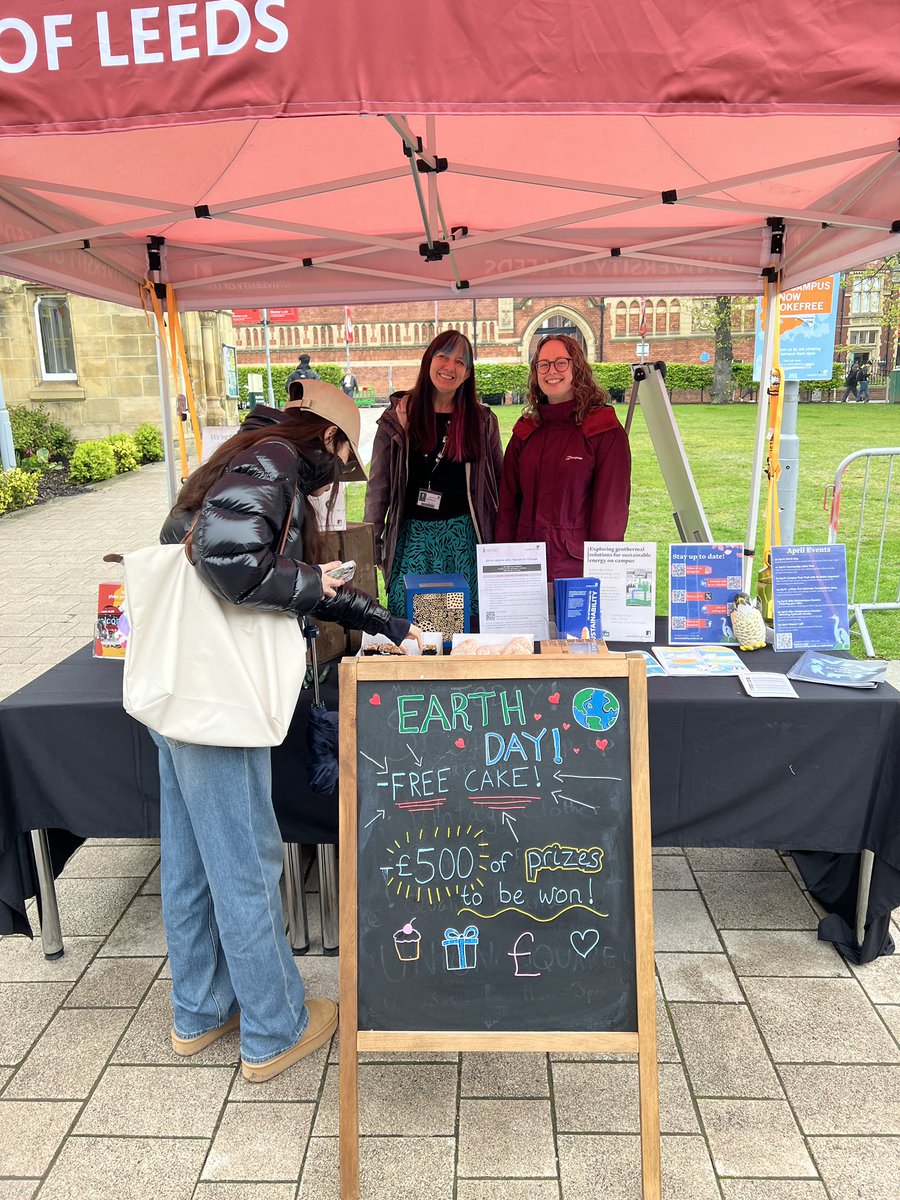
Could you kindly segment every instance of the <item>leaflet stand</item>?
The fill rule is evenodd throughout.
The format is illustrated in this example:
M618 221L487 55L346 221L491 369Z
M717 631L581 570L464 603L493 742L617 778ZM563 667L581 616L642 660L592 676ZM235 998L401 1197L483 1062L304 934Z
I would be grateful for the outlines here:
M626 433L630 430L635 405L639 399L650 436L671 500L675 525L681 542L712 543L713 539L702 504L687 459L665 384L665 363L657 361L653 363L632 364L633 385L625 425Z

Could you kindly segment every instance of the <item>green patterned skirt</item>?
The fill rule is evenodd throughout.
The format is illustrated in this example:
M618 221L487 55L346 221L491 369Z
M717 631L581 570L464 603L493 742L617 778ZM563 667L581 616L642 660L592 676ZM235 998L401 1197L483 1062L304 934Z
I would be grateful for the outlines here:
M470 592L470 609L473 614L478 612L477 595L476 533L471 517L465 515L440 521L404 519L401 524L387 593L389 610L395 615L406 616L406 596L404 584L404 574L462 574L468 583Z

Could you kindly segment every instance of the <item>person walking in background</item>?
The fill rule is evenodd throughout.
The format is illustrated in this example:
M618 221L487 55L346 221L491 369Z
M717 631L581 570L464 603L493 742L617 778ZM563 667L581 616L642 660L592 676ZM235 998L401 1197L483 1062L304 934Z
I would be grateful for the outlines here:
M502 458L498 421L492 411L478 401L473 374L473 350L467 338L453 329L437 335L425 350L414 387L407 393L394 393L391 404L378 421L365 506L365 520L374 525L376 562L383 571L390 611L398 615L406 612L405 573L462 573L468 582L473 612L477 610L476 544L493 541Z
M858 389L860 373L858 364L854 356L845 378L845 389L840 402L847 402L848 396L852 395L855 401L858 399Z
M340 385L342 390L347 397L355 398L359 391L359 387L357 379L348 368L342 377Z
M859 373L858 378L859 390L858 401L861 403L869 402L870 398L869 391L869 365L866 361L859 364Z
M284 849L272 802L270 749L189 745L150 731L159 752L161 807L161 874L163 919L172 973L172 1047L178 1056L194 1056L231 1029L240 1028L242 1074L250 1082L269 1080L326 1042L336 1030L337 1006L329 999L307 999L285 935L279 886ZM420 631L330 573L339 563L314 566L322 547L309 497L327 494L333 506L340 479L366 479L357 451L360 423L358 407L337 389L318 380L285 412L260 404L246 420L244 427L188 478L160 534L164 544L190 540L192 560L204 584L223 601L301 616L311 614L350 628L385 634L398 645L409 634L421 641Z
M297 380L312 379L319 379L320 377L314 369L310 367L310 357L307 353L299 354L298 367L290 373L285 382L285 389L290 395L290 390L291 384Z
M546 542L548 579L582 577L584 541L622 541L629 515L631 464L629 442L608 396L596 383L579 343L567 335L552 335L542 339L533 358L524 413L514 426L504 459L495 540L499 542Z

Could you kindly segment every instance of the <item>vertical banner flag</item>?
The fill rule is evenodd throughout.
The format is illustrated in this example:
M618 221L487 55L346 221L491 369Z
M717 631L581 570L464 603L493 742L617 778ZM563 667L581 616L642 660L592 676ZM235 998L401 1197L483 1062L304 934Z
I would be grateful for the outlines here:
M348 345L353 343L353 327L350 307L345 307L345 339Z

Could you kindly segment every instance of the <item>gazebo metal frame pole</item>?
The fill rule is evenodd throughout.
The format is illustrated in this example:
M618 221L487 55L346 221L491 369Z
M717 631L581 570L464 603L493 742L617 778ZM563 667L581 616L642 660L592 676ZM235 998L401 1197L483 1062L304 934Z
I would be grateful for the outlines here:
M774 355L774 340L777 335L780 292L780 275L766 280L766 322L764 328L762 367L760 372L756 435L751 476L750 498L744 558L743 587L745 592L752 594L755 555L758 526L763 464L768 435L768 417L769 411L768 386Z

